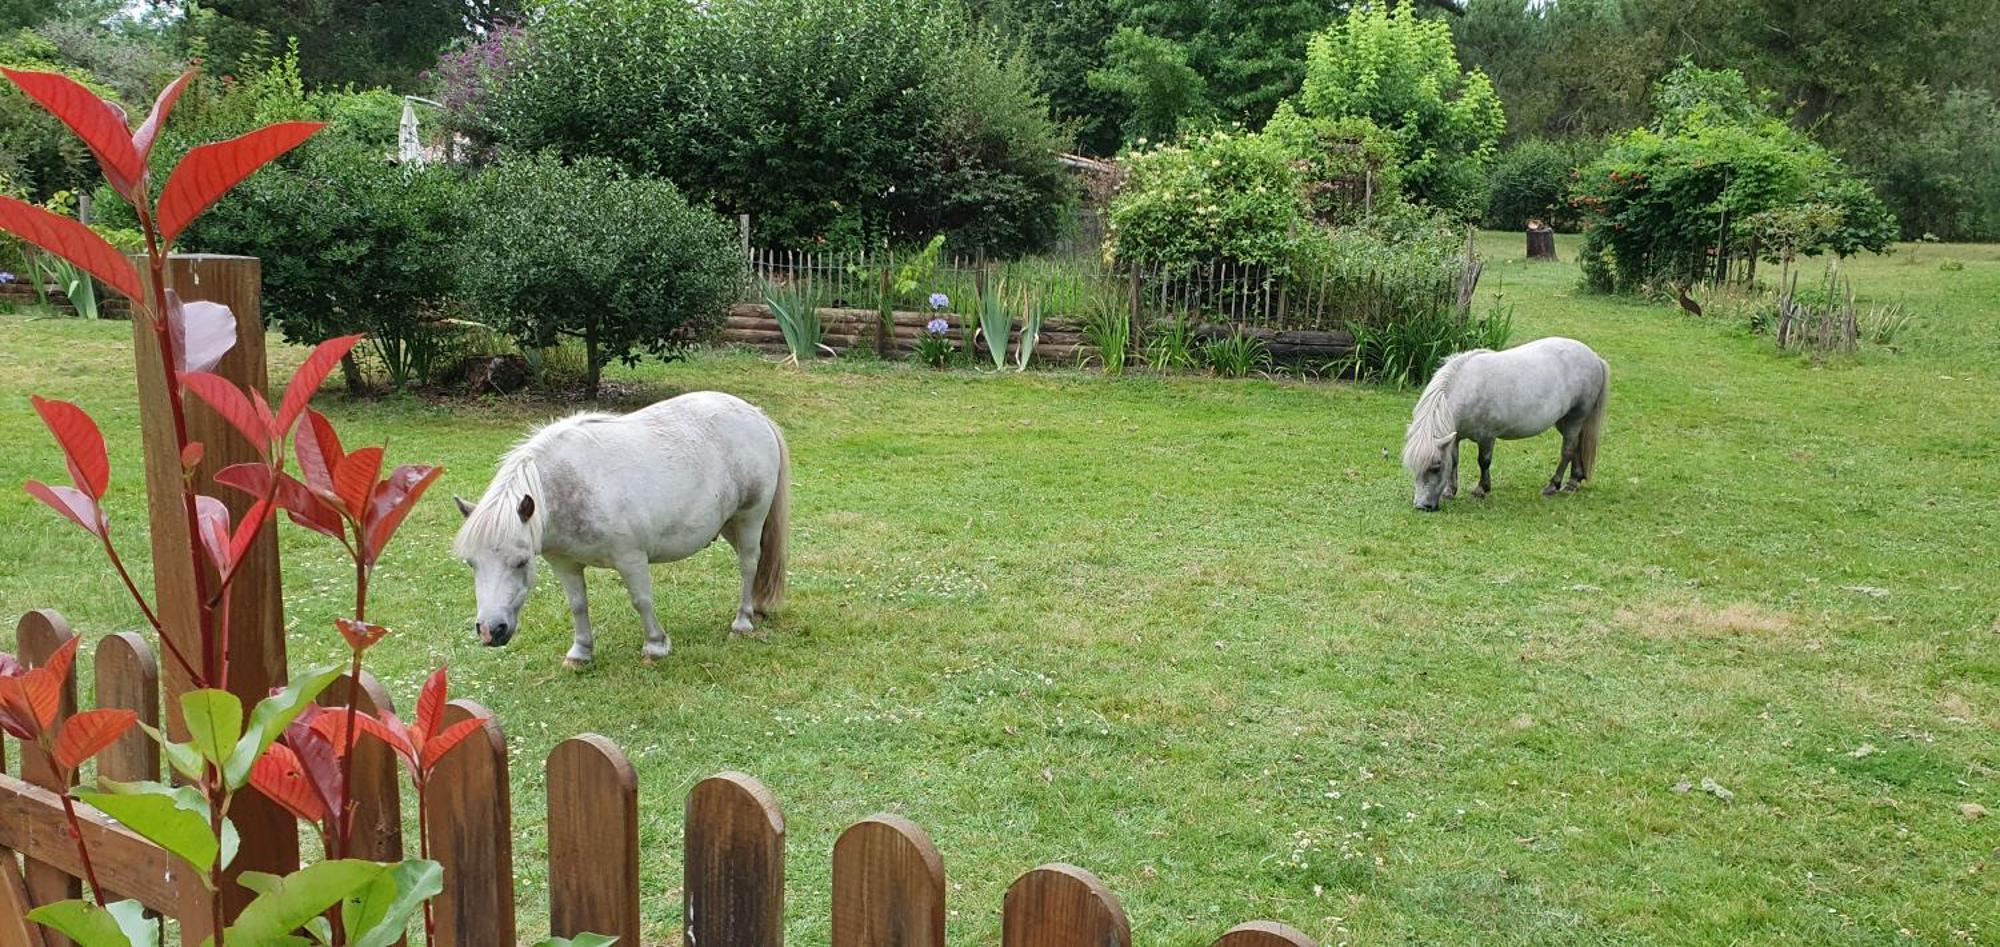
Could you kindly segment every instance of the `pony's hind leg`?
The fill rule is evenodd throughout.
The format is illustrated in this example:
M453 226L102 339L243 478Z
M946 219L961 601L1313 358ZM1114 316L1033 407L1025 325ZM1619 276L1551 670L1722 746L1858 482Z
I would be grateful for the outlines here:
M1544 496L1553 496L1563 490L1563 479L1565 471L1574 465L1578 438L1575 427L1562 430L1562 446L1561 455L1552 477L1542 492Z
M634 553L620 557L615 566L627 588L633 607L641 619L645 632L645 642L642 648L642 659L648 663L667 656L671 649L670 640L656 618L652 595L652 578L649 561L643 553Z
M575 669L585 666L594 658L594 632L589 619L586 586L582 565L552 558L549 563L561 582L569 605L573 623L573 643L563 662L565 667Z
M762 522L743 515L725 525L724 535L737 554L741 581L739 607L730 628L732 635L751 635L755 632L754 582L761 556Z
M1494 441L1490 439L1478 441L1478 461L1480 472L1480 476L1478 485L1471 494L1476 499L1485 498L1491 491L1490 470L1494 447Z

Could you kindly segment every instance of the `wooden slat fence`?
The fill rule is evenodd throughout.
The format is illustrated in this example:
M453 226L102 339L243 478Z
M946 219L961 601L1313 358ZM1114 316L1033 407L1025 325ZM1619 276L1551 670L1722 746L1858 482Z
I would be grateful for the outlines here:
M590 932L616 935L621 945L642 945L639 776L615 742L588 733L558 744L546 761L550 933L561 937ZM446 720L483 719L486 727L441 762L425 808L431 855L446 868L446 892L437 900L438 947L485 947L518 943L509 760L504 731L490 712L467 700L448 706ZM699 782L687 796L684 829L684 943L692 947L783 947L787 823L775 795L749 774L724 773ZM831 889L832 947L943 947L948 887L944 860L922 827L898 815L878 815L848 826L833 846ZM61 941L23 919L29 905L78 894L81 872L48 767L35 749L16 742L18 775L0 774L0 947L60 947ZM1002 907L1002 947L1131 947L1131 929L1117 898L1088 871L1051 863L1026 872L1007 890ZM170 919L206 905L185 865L80 803L85 837L105 886ZM130 708L149 724L159 724L158 673L149 649L133 635L116 634L99 640L93 661L99 705ZM403 837L402 797L387 759L356 758L357 855L399 858ZM73 634L59 615L36 610L19 621L16 646L24 664L38 666ZM1216 947L1313 947L1312 940L1285 925L1256 921L1223 933ZM124 779L161 778L158 754L123 744L96 763L96 775ZM393 709L378 683L360 680L364 705ZM75 711L73 670L65 712Z

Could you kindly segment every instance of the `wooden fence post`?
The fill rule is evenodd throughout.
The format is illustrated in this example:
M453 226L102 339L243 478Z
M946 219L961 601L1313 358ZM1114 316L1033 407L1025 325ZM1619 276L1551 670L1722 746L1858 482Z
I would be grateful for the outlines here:
M436 903L437 944L446 947L480 947L516 944L512 859L512 830L505 734L491 713L476 703L458 699L446 705L443 727L471 718L485 719L485 726L437 764L426 798L426 819L432 838L430 856L443 866L447 883Z
M832 947L945 947L945 876L941 857L921 827L899 816L884 814L856 823L843 832L834 846L832 865Z
M24 665L44 666L57 650L74 636L65 620L53 610L36 610L23 615L17 626L17 656ZM29 905L41 905L81 896L82 883L53 865L47 865L30 858L24 862L25 891ZM21 746L20 770L23 781L59 793L67 793L71 787L61 777L51 759L38 747L24 742ZM77 710L74 668L62 681L56 720L52 726L57 727ZM48 931L43 938L48 947L67 947L71 942L66 938Z
M137 308L133 319L140 417L148 492L157 613L167 636L190 661L199 662L203 652L192 562L181 498L182 469L153 325ZM277 530L267 528L244 556L232 588L230 688L249 707L287 681ZM167 282L183 299L216 302L230 307L237 322L237 343L212 371L241 386L268 393L265 340L261 309L261 268L256 258L200 254L171 256L167 266ZM247 870L285 874L299 867L297 819L248 788L237 796L229 813L243 840L231 874ZM204 454L194 473L195 489L223 501L236 519L244 515L254 501L243 492L214 484L214 473L232 464L259 460L257 451L232 425L197 399L185 398L185 417L189 437L204 444ZM169 733L176 739L186 739L179 699L193 684L179 664L170 661L165 671L165 707ZM182 911L183 938L196 943L210 935L206 901ZM229 894L231 916L250 898L250 892L232 884ZM150 281L149 269L141 262L141 276Z
M616 936L619 944L641 945L638 786L637 773L615 743L601 735L587 734L564 741L551 752L547 762L547 821L549 876L550 934L561 937L592 933Z
M1291 927L1280 923L1265 921L1256 921L1242 924L1228 931L1214 943L1213 947L1318 947L1313 939Z
M388 862L402 861L401 777L395 752L381 741L363 735L355 738L349 790L353 805L352 830L346 857ZM385 688L369 672L363 670L355 708L364 714L394 713L394 705ZM322 708L345 708L352 681L344 674L323 692L317 702Z
M140 634L126 632L107 636L99 642L93 662L95 679L95 707L102 709L128 709L135 712L140 723L158 727L160 713L158 667L151 647ZM161 774L159 746L142 731L135 726L96 758L98 778L127 782L159 779Z
M781 947L783 942L784 818L773 796L759 781L743 773L727 772L702 781L689 794L685 814L684 943L704 947Z
M1115 895L1089 872L1067 864L1052 864L1036 868L1017 879L1004 896L1002 947L1131 947L1130 927Z

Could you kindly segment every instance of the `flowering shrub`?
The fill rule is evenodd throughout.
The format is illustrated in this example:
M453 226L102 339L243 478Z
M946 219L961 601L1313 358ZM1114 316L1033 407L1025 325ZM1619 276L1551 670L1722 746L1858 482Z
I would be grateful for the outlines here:
M936 368L946 367L952 359L954 352L949 337L951 326L949 321L941 317L934 317L926 325L924 331L916 340L915 353L919 360ZM942 294L933 294L933 301L944 298Z
M445 105L447 126L450 131L464 135L482 150L491 146L500 129L500 122L494 111L499 85L510 77L516 69L518 44L522 41L523 32L518 26L506 25L489 30L483 35L464 40L442 55L434 68L423 73L419 78L433 86L436 97Z
M1109 208L1105 253L1111 258L1183 271L1218 259L1282 267L1288 261L1294 232L1308 217L1298 172L1287 149L1274 137L1234 131L1217 131L1188 137L1178 143L1131 153L1124 160L1131 173Z

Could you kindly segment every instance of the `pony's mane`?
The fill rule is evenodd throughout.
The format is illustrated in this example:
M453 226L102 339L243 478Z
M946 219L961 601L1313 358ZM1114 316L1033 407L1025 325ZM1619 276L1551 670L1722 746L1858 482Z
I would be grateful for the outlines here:
M458 532L454 544L454 553L463 559L481 550L496 548L503 541L517 537L524 538L533 550L540 550L546 520L545 499L538 462L540 452L563 434L589 424L615 419L615 415L587 412L552 421L532 430L501 457L493 480ZM536 513L524 523L516 512L524 495L536 497Z
M1455 414L1451 405L1452 383L1468 357L1492 351L1488 349L1474 349L1452 355L1442 363L1424 390L1413 412L1413 419L1407 430L1402 456L1403 466L1413 474L1425 469L1442 456L1446 448L1443 441L1456 432Z

